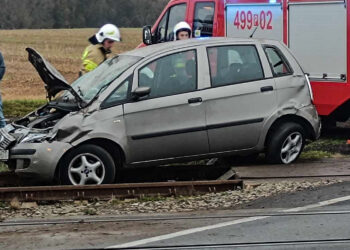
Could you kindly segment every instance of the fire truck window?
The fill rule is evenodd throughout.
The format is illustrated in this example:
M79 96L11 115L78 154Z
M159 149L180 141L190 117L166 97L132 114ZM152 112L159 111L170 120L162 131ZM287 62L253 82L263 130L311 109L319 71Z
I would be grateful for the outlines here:
M171 8L169 14L169 18L167 27L167 31L166 35L167 39L165 40L170 41L174 39L173 33L173 30L176 24L180 22L185 20L187 4L180 4L172 7Z
M211 77L211 82L213 87L216 87L246 82L263 79L264 77L263 71L258 53L255 46L225 46L221 47L214 47L208 49L208 53Z
M287 61L286 60L280 53L276 48L271 47L267 47L266 49L265 47L265 51L270 64L271 68L273 72L274 76L279 76L288 75L292 73L292 72Z
M178 53L160 58L142 68L139 72L139 86L151 88L151 93L149 97L153 98L184 93L196 90L197 86L197 64L196 51L194 50Z
M168 18L168 13L170 12L166 12L159 24L157 30L157 35L156 33L158 40L158 42L162 42L166 41L166 25Z
M195 12L193 26L193 37L212 37L213 33L214 14L215 10L215 3L213 2L197 2L195 8Z

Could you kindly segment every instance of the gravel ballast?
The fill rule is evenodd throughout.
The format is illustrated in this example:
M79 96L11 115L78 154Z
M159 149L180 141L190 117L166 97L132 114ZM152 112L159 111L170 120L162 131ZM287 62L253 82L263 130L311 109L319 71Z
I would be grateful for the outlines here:
M21 203L15 200L10 203L0 203L0 220L26 218L52 218L81 216L92 215L90 216L101 215L127 215L145 213L164 213L187 212L202 210L231 209L243 205L261 198L272 196L283 193L291 193L333 184L341 182L338 180L319 180L317 181L284 181L273 183L267 183L256 185L248 185L242 190L229 191L220 193L212 193L198 196L184 197L152 198L121 200L112 199L108 201L82 201L60 202L48 204L25 203Z

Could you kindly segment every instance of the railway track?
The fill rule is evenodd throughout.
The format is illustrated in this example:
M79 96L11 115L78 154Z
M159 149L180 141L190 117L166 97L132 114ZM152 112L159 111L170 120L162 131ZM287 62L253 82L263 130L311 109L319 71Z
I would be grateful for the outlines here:
M150 217L138 216L127 218L117 217L119 216L111 217L97 217L89 218L91 217L79 218L50 219L28 220L11 220L3 222L0 222L0 227L32 226L53 225L79 224L106 223L114 223L137 222L153 222L157 221L161 222L199 220L201 221L206 220L231 219L238 219L250 217L263 216L274 217L307 216L340 215L349 215L350 211L337 211L339 210L331 211L316 211L304 212L287 212L289 213L273 212L274 213L269 212L263 213L264 212L244 213L235 213L228 215L215 215L207 216L209 215L197 216L190 215L188 216L152 216Z
M31 187L18 187L0 188L0 201L10 201L16 198L20 201L54 201L77 200L89 200L93 199L106 200L113 198L118 198L122 199L129 198L138 198L154 196L184 196L220 192L237 189L238 188L243 188L243 182L240 180L225 180L223 181L199 181L177 182L144 183L128 184L97 185L81 186L53 186Z
M145 171L138 169L130 171L137 171L138 175L133 172L125 172L123 181L128 182L135 180L135 183L126 183L110 185L92 186L24 186L20 187L20 180L15 174L10 172L0 173L0 201L10 201L15 197L20 201L54 201L63 200L94 199L107 200L113 197L118 198L131 198L149 196L166 196L193 195L214 192L220 192L239 188L243 188L243 181L250 181L263 183L265 182L298 179L315 179L334 178L350 180L350 160L330 160L328 161L293 164L288 166L274 165L266 165L227 167L205 166L156 167L153 169L146 168ZM143 173L148 173L148 177L144 179L137 179L141 176L140 171ZM234 177L237 180L229 180ZM189 181L184 181L187 177Z
M243 188L243 182L240 180L227 180L235 174L231 172L229 167L218 167L202 165L195 165L191 166L181 165L179 166L162 166L150 168L126 169L118 174L118 184L106 185L72 186L40 186L36 183L30 183L25 180L21 180L14 172L6 172L0 173L0 201L10 201L15 198L21 201L56 201L90 199L108 200L113 197L123 199L156 196L167 196L194 195L232 190L239 188ZM224 173L227 178L218 180Z

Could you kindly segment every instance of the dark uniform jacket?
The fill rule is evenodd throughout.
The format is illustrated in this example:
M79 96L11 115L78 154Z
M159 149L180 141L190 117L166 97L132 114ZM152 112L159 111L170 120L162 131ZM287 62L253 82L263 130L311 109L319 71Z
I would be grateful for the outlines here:
M5 68L6 70L4 60L2 55L0 51L0 81L1 81L5 73Z

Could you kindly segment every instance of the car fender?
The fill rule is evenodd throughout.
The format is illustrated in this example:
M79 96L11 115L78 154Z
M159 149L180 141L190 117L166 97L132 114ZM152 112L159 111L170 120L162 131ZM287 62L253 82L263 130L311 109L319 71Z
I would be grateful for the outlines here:
M298 108L292 105L285 106L275 112L264 122L262 132L259 139L257 147L258 150L263 150L264 148L268 133L275 122L281 119L286 118L286 120L294 121L298 120L302 121L307 122L312 129L314 134L312 139L318 139L320 132L320 121L316 110L314 106L311 104L306 106Z

